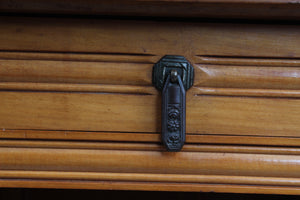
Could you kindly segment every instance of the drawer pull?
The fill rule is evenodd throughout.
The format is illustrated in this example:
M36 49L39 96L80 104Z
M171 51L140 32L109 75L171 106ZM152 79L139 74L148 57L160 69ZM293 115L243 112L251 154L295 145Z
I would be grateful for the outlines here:
M173 56L167 55L162 58L159 62L154 65L152 77L153 83L158 90L162 91L162 105L161 109L162 115L161 119L162 127L161 126L162 132L162 142L168 151L177 152L181 150L185 142L186 108L186 91L193 85L194 71L192 66L184 57L180 56Z

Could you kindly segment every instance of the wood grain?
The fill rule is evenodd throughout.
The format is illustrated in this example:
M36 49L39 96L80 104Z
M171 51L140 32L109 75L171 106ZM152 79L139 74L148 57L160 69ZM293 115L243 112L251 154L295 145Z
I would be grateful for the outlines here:
M161 129L159 124L160 117L159 108L160 97L152 95L107 94L67 93L61 93L9 92L0 92L0 101L3 109L0 110L0 127L6 129L33 129L56 130L72 130L95 131L112 131L135 132L131 130L139 132L157 132Z
M291 25L247 24L194 23L180 22L157 21L113 20L79 19L71 19L61 18L58 20L54 18L27 18L1 17L0 29L2 30L0 34L0 51L6 51L62 52L109 53L138 54L157 55L161 57L166 54L171 55L180 55L185 56L192 61L195 55L239 56L254 57L267 57L296 58L300 58L300 51L298 47L300 42L299 37L300 30L299 26Z
M276 155L260 154L209 152L184 152L176 153L153 151L115 150L106 150L68 149L36 148L17 148L1 147L0 152L1 170L58 171L83 172L100 172L123 173L167 174L214 175L239 176L277 177L294 178L299 178L299 155Z
M160 132L160 97L155 95L150 95L85 93L60 93L10 92L0 92L0 102L3 109L0 110L0 129L30 129L55 130L107 131L120 132ZM300 101L296 99L268 98L257 98L205 96L196 96L188 95L187 100L187 133L196 134L248 135L269 136L286 136L295 137L299 136L299 125L298 120Z
M1 17L0 26L6 27L0 34L1 63L0 74L1 104L5 109L0 110L0 128L5 130L12 129L42 130L30 132L22 131L17 134L2 133L2 138L32 138L71 139L129 141L159 141L160 123L160 95L151 84L152 65L164 54L183 54L196 66L195 87L188 91L187 110L187 124L188 142L199 143L204 139L204 143L238 143L229 139L234 138L241 144L262 144L299 145L299 141L281 137L298 137L299 126L297 120L299 105L299 49L297 45L300 41L298 37L299 27L294 25L225 24L211 23L164 22L121 20L70 19ZM241 139L249 136L261 136L254 139L248 138L246 143ZM279 137L268 141L265 137ZM227 135L227 139L220 139L221 135ZM77 131L85 131L84 137ZM131 134L120 136L126 132ZM117 140L112 138L118 134ZM44 26L50 24L51 28Z
M54 180L72 180L76 181L80 180L101 181L123 181L146 182L154 182L159 183L163 182L170 183L192 183L227 184L254 185L260 185L267 186L265 185L286 186L300 186L300 179L292 178L285 178L263 177L232 176L223 176L201 175L192 175L170 174L152 174L130 173L106 173L84 172L63 172L41 171L18 171L0 170L0 175L1 179L32 179L39 180L43 179Z
M193 89L197 96L206 95L222 96L245 97L272 97L277 98L275 97L284 98L299 98L300 96L300 91L298 90L292 90L272 89L251 89L231 88L218 88L200 87L196 87ZM2 88L8 88L8 84L4 84L6 85ZM1 85L0 83L0 87L1 89Z
M0 27L0 187L26 187L145 190L170 191L201 191L299 194L300 178L299 172L300 140L299 134L300 94L299 82L300 72L299 26L288 24L263 24L215 23L138 20L114 20L37 17L6 17L0 16ZM153 64L166 54L183 55L195 65L195 86L187 94L187 144L180 153L165 152L160 145L160 94L152 87L151 78ZM146 15L168 16L169 12L188 8L177 5L196 6L188 15L175 14L179 17L199 16L199 6L205 4L207 10L216 9L209 1L166 1L144 1L124 2L124 14L138 14L129 9L148 4ZM292 9L300 7L280 1L259 2L234 0L223 8L234 5L239 9L246 8L245 13L255 9L257 18L262 17L260 9L273 9L273 17L279 14L277 8L282 7L280 14L284 17L298 16ZM15 4L0 3L0 11L11 12L38 12L53 13L55 6L45 9L43 2L34 6L29 1L26 5L15 0ZM91 1L82 10L77 7L79 0L67 9L62 6L56 13L65 12L84 13ZM98 3L94 10L90 9L90 14L106 14L99 12ZM149 10L162 5L166 6L154 13ZM112 15L123 12L108 9L107 13ZM111 3L106 3L101 9L113 8ZM226 13L226 8L223 13L205 16L220 17ZM224 6L228 2L220 0L214 1ZM237 13L231 9L232 14L227 17L237 17ZM283 14L286 8L291 8L288 15ZM175 7L169 5L177 3Z
M0 81L3 82L9 81L16 82L24 82L69 83L103 84L144 85L151 85L151 76L153 64L122 63L90 62L55 61L39 61L17 60L1 60L0 69Z
M276 66L277 67L269 66L255 66L255 59L250 59L249 57L248 62L254 61L252 66L243 65L238 66L226 65L208 65L204 64L195 66L196 70L195 82L195 86L206 87L229 88L241 88L264 89L299 89L299 82L300 72L299 63L297 66L291 67L282 63L282 67Z

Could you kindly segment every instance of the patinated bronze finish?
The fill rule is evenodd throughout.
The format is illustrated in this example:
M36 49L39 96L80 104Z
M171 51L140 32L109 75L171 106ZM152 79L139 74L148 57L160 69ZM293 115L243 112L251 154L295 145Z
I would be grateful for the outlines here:
M157 89L161 90L162 92L162 141L168 151L176 152L181 150L185 142L186 104L186 95L185 91L190 88L193 84L194 70L192 66L184 57L180 56L171 56L167 55L162 58L159 62L154 65L153 72L153 83Z

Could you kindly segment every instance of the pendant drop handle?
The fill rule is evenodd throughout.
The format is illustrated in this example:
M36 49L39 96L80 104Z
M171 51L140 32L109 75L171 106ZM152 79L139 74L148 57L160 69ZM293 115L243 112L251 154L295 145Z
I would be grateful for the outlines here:
M162 91L161 122L161 134L162 142L166 148L167 151L173 152L177 152L181 150L185 142L186 114L186 90L192 86L193 82L193 68L189 62L185 58L181 56L165 56L157 63L155 65L153 69L153 83L156 87L158 89Z

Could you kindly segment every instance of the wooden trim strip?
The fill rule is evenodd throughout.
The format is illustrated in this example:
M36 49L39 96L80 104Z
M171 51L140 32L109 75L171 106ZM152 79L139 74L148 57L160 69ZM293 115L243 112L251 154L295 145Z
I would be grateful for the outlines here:
M104 85L121 85L125 87L132 86L145 86L152 87L154 92L158 93L152 85L152 73L153 63L138 63L133 60L129 63L131 55L128 61L121 61L116 54L115 58L116 62L104 61L90 61L46 60L19 60L16 52L15 60L5 59L1 59L0 78L0 89L14 90L15 89L21 90L68 91L96 91ZM280 66L255 66L256 58L249 58L248 62L253 64L251 66L245 65L232 65L222 64L218 65L212 64L198 64L194 65L196 74L194 84L195 87L206 88L230 88L245 89L251 91L247 89L257 89L256 93L266 92L266 96L281 96L279 95L287 96L300 90L300 78L300 64L292 62L290 64L284 63ZM53 57L60 56L68 58L68 55L54 53ZM78 58L82 57L87 55L79 53ZM109 59L114 60L112 55L108 55ZM46 55L51 57L52 54L46 52ZM232 90L232 94L233 92L242 93L236 90ZM37 54L38 59L43 53ZM258 92L262 89L267 89L260 92ZM109 91L108 87L105 91ZM114 92L114 88L110 89Z
M300 82L298 77L300 77L300 65L291 67L288 67L283 64L282 66L256 66L254 65L250 66L240 65L236 66L230 65L218 65L200 64L194 65L196 74L195 79L194 86L198 87L221 88L229 88L252 89L272 89L291 90L295 90L299 89Z
M146 86L152 85L152 70L153 64L152 64L121 62L96 62L62 61L29 60L4 60L0 60L1 65L0 70L0 82L18 82L41 83L56 83L85 84L132 85Z
M134 55L126 54L109 54L76 52L72 53L68 52L58 53L60 52L34 52L12 51L0 51L0 59L9 60L34 60L57 61L67 61L90 62L108 62L119 63L117 62L126 63L136 63L153 64L157 62L161 57L157 55L147 54ZM235 57L225 56L203 55L200 55L193 57L195 64L227 65L252 66L275 66L296 67L300 67L300 59L287 57L285 58L280 58L272 57L268 58L254 57Z
M59 83L38 83L16 82L0 82L0 90L9 91L35 91L64 92L68 92L107 93L113 93L136 94L153 95L157 95L160 93L152 86L144 86L122 85L110 85L88 84L81 84ZM231 96L268 97L296 98L300 98L300 90L261 89L237 88L221 88L199 87L195 87L188 91L197 96L205 95L224 96Z
M82 172L70 172L48 171L20 171L16 170L12 171L8 170L0 170L0 179L15 179L56 180L73 180L102 181L121 181L144 182L150 182L185 183L193 183L216 184L250 185L287 186L300 186L300 179L296 178L279 178L273 177L235 176L201 175L177 174L153 174L131 173L104 173Z
M160 135L157 133L137 133L115 132L99 132L77 131L57 131L35 130L18 130L0 129L0 138L19 139L47 139L54 140L52 139L59 140L85 140L85 141L89 140L112 141L138 142L160 142Z
M94 140L101 141L128 142L153 142L158 143L161 141L159 133L137 133L115 132L98 132L76 131L52 131L30 130L14 130L0 129L0 139L9 139L44 140L67 140L96 141ZM186 143L193 144L217 144L256 145L279 146L300 146L300 138L292 137L278 137L256 136L222 135L215 135L187 134L186 139Z
M64 149L87 149L114 150L122 150L145 151L165 151L161 144L151 143L141 143L107 142L92 142L58 141L43 141L13 140L0 140L0 147L26 148L41 148ZM232 153L245 153L264 154L287 155L300 155L300 149L293 147L270 147L254 146L220 145L216 145L198 144L200 145L192 144L187 144L183 146L182 152L199 152Z
M4 90L6 91L10 90L15 91L41 91L64 92L71 92L106 93L118 93L131 94L152 95L156 95L159 93L154 87L148 86L121 85L111 85L89 84L81 84L59 83L38 83L16 82L0 82L0 90Z
M56 188L65 189L91 189L114 190L130 190L153 191L172 191L195 192L214 192L239 193L272 194L279 194L300 195L300 187L289 187L267 186L236 185L212 184L194 184L172 183L158 183L136 182L132 182L92 181L62 181L40 180L4 179L0 179L0 187L11 188L51 188L58 189Z
M242 88L244 89L238 88L219 88L199 87L194 87L193 90L196 96L206 95L223 96L251 97L267 97L294 98L299 98L300 96L300 90L290 90L270 89L254 89ZM0 86L1 88L1 83Z
M299 171L300 170L299 155L278 155L256 154L225 153L197 152L180 152L176 153L170 152L144 151L114 150L99 150L73 149L29 148L14 148L0 147L0 170L17 170L42 171L98 172L119 173L179 174L202 175L246 176L289 178L300 178Z
M196 64L201 64L222 65L228 65L249 66L276 66L295 67L299 67L300 65L300 59L293 58L277 58L271 57L267 58L255 57L236 57L205 55L198 55L195 60Z
M0 51L0 59L9 60L34 60L57 61L67 61L90 62L107 62L120 63L118 62L125 63L136 63L153 64L157 62L160 58L157 56L149 54L132 55L128 54L114 54L80 53L79 52L75 53L64 52L64 53L53 52L49 53L45 52L24 52L12 51L8 52L4 51Z

